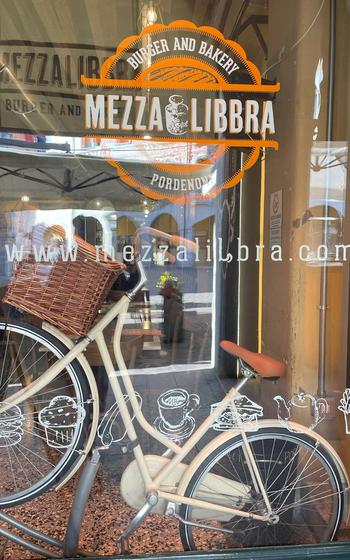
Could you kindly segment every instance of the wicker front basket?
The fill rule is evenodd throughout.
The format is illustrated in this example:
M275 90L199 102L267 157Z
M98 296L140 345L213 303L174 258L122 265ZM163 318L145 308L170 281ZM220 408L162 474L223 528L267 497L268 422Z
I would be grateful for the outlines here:
M21 261L15 263L14 274L3 300L14 307L22 309L61 328L67 334L73 336L82 336L86 334L95 319L100 307L112 285L125 266L109 257L101 249L97 252L96 248L75 235L76 249L75 258L64 261L60 256L55 262L45 262L36 260L33 253Z

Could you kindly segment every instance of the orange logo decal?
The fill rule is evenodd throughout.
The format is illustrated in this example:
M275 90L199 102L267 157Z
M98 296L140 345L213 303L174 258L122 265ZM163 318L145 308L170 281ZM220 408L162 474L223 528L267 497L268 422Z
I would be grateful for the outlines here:
M264 83L257 67L249 61L240 45L227 39L217 30L211 27L196 27L193 23L179 20L169 25L153 25L144 29L140 35L130 37L121 42L115 53L103 63L100 78L80 77L85 86L99 89L85 95L85 124L89 137L110 138L118 142L114 156L109 154L106 159L117 171L121 179L130 186L155 199L167 199L173 202L184 203L197 199L213 198L224 188L232 187L240 181L244 172L258 161L261 148L278 149L278 143L270 138L275 132L272 97L280 88L280 84ZM136 148L136 158L124 158L121 142L126 142L126 149ZM238 157L237 150L244 151L245 158ZM228 164L224 154L231 155Z

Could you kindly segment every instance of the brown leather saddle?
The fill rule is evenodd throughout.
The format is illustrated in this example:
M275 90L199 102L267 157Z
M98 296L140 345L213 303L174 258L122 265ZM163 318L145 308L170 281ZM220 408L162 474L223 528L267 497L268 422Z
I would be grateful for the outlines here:
M239 358L254 370L254 372L265 378L278 378L283 377L287 374L285 364L267 355L250 351L228 340L222 340L219 345L222 349L235 357Z

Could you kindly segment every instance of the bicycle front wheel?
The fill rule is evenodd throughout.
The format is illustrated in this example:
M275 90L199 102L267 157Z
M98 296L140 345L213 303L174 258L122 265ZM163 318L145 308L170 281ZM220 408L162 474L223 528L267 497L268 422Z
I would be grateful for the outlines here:
M90 396L89 387L81 367L76 360L71 363L52 381L34 395L26 399L18 405L11 406L1 413L1 406L8 398L40 377L51 366L67 353L68 349L55 338L43 330L32 325L10 320L8 324L0 321L0 507L7 507L19 504L33 498L48 489L61 478L79 457L78 453L83 445L90 419Z
M181 539L185 550L207 550L244 547L308 544L326 542L333 538L341 521L343 508L342 484L336 464L330 454L312 438L304 434L290 432L281 428L264 428L246 435L274 515L268 522L226 514L215 514L196 505L181 505L180 516L185 522L180 524ZM185 496L205 500L254 514L263 515L267 513L263 497L254 485L246 451L241 436L235 436L213 451L194 474L185 491Z

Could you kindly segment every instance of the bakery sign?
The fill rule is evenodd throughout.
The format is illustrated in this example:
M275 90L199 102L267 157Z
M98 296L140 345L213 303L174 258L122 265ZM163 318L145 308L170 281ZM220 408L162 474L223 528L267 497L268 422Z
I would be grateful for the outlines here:
M176 21L168 25L153 25L144 29L140 35L127 38L120 43L115 53L103 63L99 77L81 76L82 85L92 89L85 96L85 128L88 136L117 142L117 146L106 159L117 171L119 176L125 183L152 198L182 203L197 199L206 199L216 196L222 189L232 187L240 181L245 171L255 164L264 148L278 149L278 142L273 139L275 128L273 97L280 88L279 84L264 83L258 69L248 58L240 45L227 39L217 30L211 27L197 27L189 21ZM134 157L129 160L120 156L125 151L119 148L122 141L134 149ZM123 64L123 75L120 79L119 64ZM244 157L237 157L238 151L244 152ZM135 158L144 164L135 165ZM233 157L224 158L228 154Z

